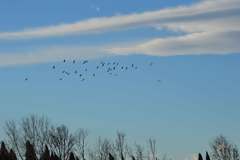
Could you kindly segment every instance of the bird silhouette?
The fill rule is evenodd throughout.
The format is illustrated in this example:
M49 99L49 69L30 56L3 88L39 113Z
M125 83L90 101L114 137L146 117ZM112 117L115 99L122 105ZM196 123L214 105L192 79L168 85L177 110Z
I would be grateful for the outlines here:
M106 62L100 62L101 66L104 67L105 63Z
M52 69L55 69L57 67L54 65L53 64Z
M88 63L88 60L84 60L82 64L84 64Z
M64 58L63 62L65 63L66 61Z
M69 76L70 74L70 72L65 71L65 74Z
M23 79L26 81L28 81L28 78Z

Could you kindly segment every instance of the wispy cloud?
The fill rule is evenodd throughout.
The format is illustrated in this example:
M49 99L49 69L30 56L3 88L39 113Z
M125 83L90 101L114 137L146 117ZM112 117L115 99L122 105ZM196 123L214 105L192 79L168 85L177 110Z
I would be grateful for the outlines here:
M149 41L134 45L127 45L120 47L114 47L108 50L109 52L116 53L127 54L132 53L152 55L160 56L164 56L187 55L191 55L214 54L221 55L225 54L240 53L240 47L239 43L240 39L240 30L236 31L216 32L208 32L194 33L183 36L177 37L165 38L161 38L150 40Z
M240 0L206 0L190 6L185 6L170 8L154 11L109 17L98 18L94 18L70 24L63 24L37 28L26 29L22 31L12 32L0 32L0 41L10 40L29 39L58 36L89 34L114 31L131 27L139 27L143 26L156 28L156 30L160 29L169 30L173 32L182 32L181 36L170 36L172 37L150 39L144 42L134 42L126 44L107 44L100 46L90 46L86 47L72 46L63 47L56 46L29 52L13 53L0 53L0 66L40 63L45 63L54 61L58 61L64 58L91 58L118 54L116 55L141 54L162 56L185 55L215 54L219 55L233 53L240 53L240 46L238 43L240 40Z
M57 46L50 46L52 47L41 48L43 49L38 49L27 52L6 53L1 53L0 56L0 67L5 67L18 65L35 64L45 63L61 61L64 59L89 59L93 58L110 56L110 55L106 53L103 49L99 47L95 47L65 46L61 47Z
M150 26L157 24L161 24L163 25L167 23L182 22L197 19L221 18L224 18L224 16L229 16L239 14L240 6L240 0L213 0L211 1L204 1L194 5L190 6L185 6L154 11L117 16L110 17L94 18L74 23L68 24L62 24L50 26L35 28L28 28L21 31L11 32L0 32L0 39L3 40L40 38L47 37L60 36L82 34L89 34L94 33L105 32L120 29L124 29L129 27Z

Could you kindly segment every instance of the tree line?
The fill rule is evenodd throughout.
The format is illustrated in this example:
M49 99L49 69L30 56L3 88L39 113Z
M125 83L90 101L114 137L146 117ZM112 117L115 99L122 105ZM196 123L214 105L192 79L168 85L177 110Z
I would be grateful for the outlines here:
M151 138L148 141L147 149L145 152L145 147L139 144L135 144L134 146L129 146L127 143L125 134L121 132L117 132L116 139L114 140L99 137L93 148L90 148L87 143L88 133L87 129L79 129L74 132L71 132L66 125L55 125L51 124L48 118L43 116L41 117L34 115L26 116L18 123L12 120L5 123L6 141L1 143L0 154L0 160L170 160L169 156L160 156L157 151L156 140ZM211 150L211 154L206 153L206 160L210 160L210 156L214 160L239 160L239 151L236 145L232 144L223 136L218 136L212 141L210 146ZM202 155L198 154L198 159L203 160Z

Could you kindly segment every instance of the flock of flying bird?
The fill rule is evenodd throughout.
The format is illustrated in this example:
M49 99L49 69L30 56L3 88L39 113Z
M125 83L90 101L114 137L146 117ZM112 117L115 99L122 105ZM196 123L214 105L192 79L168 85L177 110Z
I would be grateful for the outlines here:
M74 60L68 61L65 59L61 62L64 64L70 64L78 66L79 67L71 72L65 69L62 69L59 67L61 69L60 72L61 73L59 78L57 79L60 81L62 81L71 75L74 75L79 77L80 81L86 81L88 77L89 79L90 77L94 78L100 72L104 72L112 76L118 76L121 72L130 71L134 71L139 69L137 65L133 63L129 65L125 65L115 61L111 62L107 62L101 61L97 66L96 64L94 72L90 72L90 71L87 65L90 62L87 60L80 61ZM52 70L56 70L59 68L55 65L53 65L51 66ZM151 62L147 65L152 66L153 66L153 62ZM30 80L26 77L25 80L26 81ZM157 80L157 82L161 82L161 80ZM80 66L77 65L80 64Z

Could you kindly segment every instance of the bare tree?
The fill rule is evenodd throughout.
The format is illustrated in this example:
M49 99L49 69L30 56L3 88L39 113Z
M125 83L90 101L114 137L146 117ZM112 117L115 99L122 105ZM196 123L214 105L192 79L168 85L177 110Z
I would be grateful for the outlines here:
M85 155L86 147L87 143L86 145L86 139L88 135L88 131L84 129L79 129L76 133L75 135L76 149L78 153L81 160L85 160Z
M11 148L13 148L16 152L18 156L19 156L21 160L24 160L24 152L23 148L25 148L24 145L21 141L21 134L19 133L19 129L18 129L16 124L15 121L7 121L5 125L5 130L7 138L7 141ZM23 147L22 145L23 144Z
M238 149L236 145L232 144L223 136L219 136L210 144L212 151L212 155L214 160L239 160L239 153Z
M45 145L47 145L49 141L49 136L50 124L48 118L44 117L45 116L39 117L35 115L31 115L31 116L24 118L23 118L21 123L21 127L23 134L24 141L30 141L30 142L34 147L36 151L37 156L39 157L44 151Z
M126 152L127 145L125 143L125 134L120 132L117 132L116 145L116 150L121 160L125 160L126 158L127 150Z
M72 150L73 150L75 142L75 138L74 138L73 134L70 133L68 129L65 125L62 125L58 127L52 127L50 133L50 144L51 148L61 160L68 160L69 157Z
M48 144L49 132L50 125L49 120L45 117L39 117L35 115L31 115L28 117L23 118L21 122L18 124L14 121L7 121L5 125L5 132L7 136L7 140L10 146L15 150L16 150L17 154L22 160L24 159L25 147L25 142L28 141L33 145L36 151L36 153L38 157L43 153L44 145Z
M96 159L99 160L108 160L109 158L109 153L111 153L111 154L114 158L116 157L116 153L114 149L114 145L110 140L105 138L106 139L102 139L101 137L99 137L97 143L96 147L97 146L96 150L95 154L96 152Z
M144 160L144 150L142 146L138 144L135 145L136 149L136 160Z
M157 155L156 150L156 140L151 138L148 140L149 146L149 150L150 148L149 153L149 160L157 160L157 156L156 153Z

